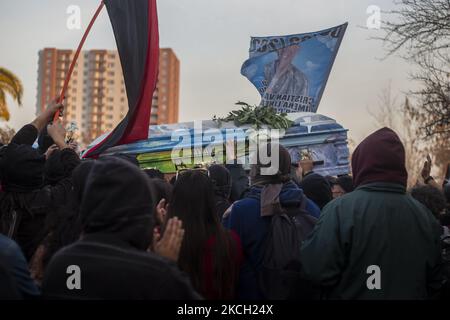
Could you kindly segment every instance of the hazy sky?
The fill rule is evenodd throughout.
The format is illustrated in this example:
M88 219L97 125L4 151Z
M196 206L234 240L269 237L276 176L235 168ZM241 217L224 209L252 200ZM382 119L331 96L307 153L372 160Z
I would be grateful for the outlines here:
M234 102L241 100L254 104L259 103L259 95L251 83L239 73L241 65L246 60L251 36L280 35L315 31L337 25L348 20L349 24L317 112L334 118L350 130L350 136L358 142L374 129L373 121L367 111L368 107L376 108L381 90L391 81L394 92L408 91L412 85L408 78L409 66L399 58L393 57L380 61L384 54L382 43L368 38L382 35L383 31L363 29L369 16L366 12L368 5L378 5L383 11L393 8L392 0L183 0L158 0L160 28L160 47L173 47L181 63L180 121L210 119L214 114L223 115L234 108ZM0 5L0 66L10 69L24 82L24 107L20 109L10 101L11 127L18 128L34 118L36 99L38 51L45 47L51 47L75 49L90 18L98 5L98 0L21 0L7 1L1 0ZM105 8L87 39L84 49L117 49ZM66 26L68 5L77 5L81 8L82 20L81 30L69 30Z

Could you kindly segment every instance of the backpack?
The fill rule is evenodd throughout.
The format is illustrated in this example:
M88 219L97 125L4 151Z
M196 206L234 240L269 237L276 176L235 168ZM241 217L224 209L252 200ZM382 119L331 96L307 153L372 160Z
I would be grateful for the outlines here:
M301 260L300 251L303 242L312 231L318 219L312 217L305 209L307 200L304 196L300 208L283 208L282 213L272 216L268 233L265 241L265 245L261 267L257 275L260 289L266 299L273 300L299 299L303 298L312 299L316 289L307 281L301 278Z

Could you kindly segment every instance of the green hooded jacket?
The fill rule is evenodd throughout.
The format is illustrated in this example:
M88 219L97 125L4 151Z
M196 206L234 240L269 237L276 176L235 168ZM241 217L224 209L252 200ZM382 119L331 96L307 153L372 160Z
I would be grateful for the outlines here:
M302 271L306 278L321 286L326 298L335 299L424 299L434 296L441 288L441 258L440 241L441 227L429 210L406 193L406 183L405 154L403 146L395 132L387 128L383 128L372 134L359 145L352 157L352 169L356 190L330 202L323 210L315 228L302 247Z

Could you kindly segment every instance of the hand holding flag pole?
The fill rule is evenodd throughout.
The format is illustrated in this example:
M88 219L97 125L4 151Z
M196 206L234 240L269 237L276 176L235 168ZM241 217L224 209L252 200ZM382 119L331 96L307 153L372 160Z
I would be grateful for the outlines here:
M157 7L156 0L135 0L131 1L115 0L102 0L87 28L76 51L70 66L57 102L61 103L65 97L69 82L77 60L86 39L94 23L104 6L106 7L111 22L119 53L128 100L129 111L123 120L103 139L84 153L82 157L98 157L102 152L111 147L122 144L130 143L148 138L148 131L150 119L152 97L156 86L158 76L159 48L159 37ZM59 111L54 114L53 122L57 121L60 116Z

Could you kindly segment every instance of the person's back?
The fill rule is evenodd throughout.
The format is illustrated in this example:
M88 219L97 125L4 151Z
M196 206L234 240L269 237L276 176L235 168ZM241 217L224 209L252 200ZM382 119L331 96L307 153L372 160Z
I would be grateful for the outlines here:
M46 272L48 276L44 279L43 288L44 297L52 299L145 299L156 300L197 299L198 295L191 289L189 281L178 269L175 264L150 252L139 251L126 243L107 235L96 234L88 236L81 240L57 253L51 261ZM71 276L67 272L67 268L74 265L80 268L80 289L70 289L67 285L67 279Z
M430 213L400 187L394 184L373 183L357 188L352 194L344 195L327 206L318 224L337 226L335 228L322 230L320 237L306 244L302 251L305 260L310 262L304 265L306 273L312 275L312 279L326 286L330 285L329 298L338 299L410 299L427 298L427 288L434 272L438 272L438 255L436 255L439 238L439 227ZM367 281L373 271L367 271L372 264L380 268L380 289L368 290ZM326 240L327 234L335 243L327 247ZM336 257L332 265L328 263L328 257ZM315 254L315 258L311 261L307 258ZM315 243L322 240L326 242L319 245ZM335 234L337 228L340 234ZM439 281L435 284L439 287Z
M65 177L61 178L52 185L44 185L44 178L45 156L41 154L31 146L40 132L33 124L27 124L13 138L11 143L2 149L0 157L0 171L3 192L0 193L0 231L14 239L20 246L27 260L30 260L43 236L42 231L47 217L55 212L56 208L67 201L67 196L72 187L71 178ZM58 162L67 177L79 162L78 154L63 142L59 144L60 148ZM58 135L53 134L56 140Z
M279 174L272 176L264 176L255 172L259 170L256 165L252 170L252 186L246 196L242 199L234 203L230 209L225 213L223 220L223 225L237 233L241 240L244 253L245 259L240 271L238 294L240 299L261 299L265 298L258 282L258 278L262 267L264 253L266 248L265 240L270 230L272 216L275 212L265 212L269 209L275 207L271 200L277 199L278 204L281 208L299 210L303 203L306 211L312 216L320 215L320 209L311 201L304 196L303 192L290 178L291 159L287 150L280 146L279 155L280 163ZM264 208L261 207L264 202Z
M22 298L37 298L40 294L40 293L36 285L31 278L26 259L17 243L11 239L1 234L0 235L0 262L4 270L2 273L3 277L10 278L12 286L17 290L17 294ZM4 279L5 283L0 281L0 287L5 286L6 290L9 280Z
M388 129L381 129L362 142L354 154L352 164L355 180L356 190L333 201L325 207L315 230L303 245L302 250L303 262L303 272L307 278L327 289L325 294L327 298L336 299L422 299L433 295L440 286L440 261L439 240L440 228L438 222L427 209L406 193L406 183L407 175L404 165L404 149L395 133Z
M172 200L169 205L168 218L178 217L182 222L186 233L180 251L178 262L180 269L187 273L195 289L209 300L230 300L235 298L238 274L242 259L242 250L239 237L234 233L227 230L221 225L216 209L216 204L214 194L214 186L207 171L202 169L180 171L177 175L177 179L174 187Z
M82 239L56 253L47 266L43 283L43 295L48 298L101 299L190 299L199 297L174 265L147 252L152 243L152 233L154 224L152 191L149 179L134 165L117 157L104 157L96 161L90 169L85 185L79 210L82 229Z

